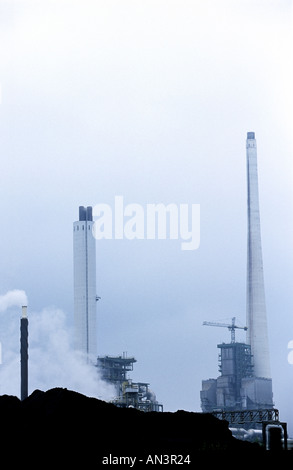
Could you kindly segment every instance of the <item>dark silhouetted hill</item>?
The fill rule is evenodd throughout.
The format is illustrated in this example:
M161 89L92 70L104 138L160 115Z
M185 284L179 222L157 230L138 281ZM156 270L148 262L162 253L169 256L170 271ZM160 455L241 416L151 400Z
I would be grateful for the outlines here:
M83 461L82 468L86 468L87 463L94 462L96 467L102 465L102 458L110 456L135 456L143 461L150 455L188 455L194 460L198 451L213 452L236 452L240 455L249 452L263 453L260 446L234 439L225 421L221 421L210 415L183 411L158 413L145 413L132 408L124 409L94 398L90 398L76 392L60 388L56 388L45 392L37 390L22 402L16 397L4 395L0 397L1 449L2 457L9 456L13 465L14 461L26 459L31 462L39 456L42 462L41 469L48 463L65 464L69 465Z

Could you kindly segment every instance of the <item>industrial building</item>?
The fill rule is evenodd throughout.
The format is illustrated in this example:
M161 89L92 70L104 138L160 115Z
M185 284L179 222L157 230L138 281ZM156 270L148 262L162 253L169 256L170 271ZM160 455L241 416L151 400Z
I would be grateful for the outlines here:
M219 357L219 371L221 375L216 379L202 380L202 389L200 393L202 411L209 412L223 410L227 411L240 410L271 409L273 407L272 396L272 383L271 379L260 377L255 377L253 366L253 359L250 345L234 342L236 343L222 343L217 346L220 350Z
M97 358L97 366L101 374L102 379L114 385L116 390L116 398L112 401L116 406L123 407L131 407L145 411L163 411L163 405L157 402L155 394L149 389L149 383L134 382L129 378L127 373L133 370L133 364L138 361L133 357L128 357L124 352L123 356L106 356Z
M219 352L219 378L202 380L202 389L200 393L202 411L207 412L230 412L242 410L272 410L273 406L272 380L270 374L270 365L264 283L260 223L256 141L254 132L248 132L246 143L247 175L247 314L246 318L247 326L241 327L247 331L246 343L235 343L235 328L241 328L235 325L235 316L231 325L203 322L208 325L228 327L231 332L231 343L218 344Z

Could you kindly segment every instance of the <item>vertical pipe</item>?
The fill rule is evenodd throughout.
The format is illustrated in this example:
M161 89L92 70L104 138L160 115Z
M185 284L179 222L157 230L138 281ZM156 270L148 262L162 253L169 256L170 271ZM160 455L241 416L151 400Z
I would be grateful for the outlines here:
M21 335L20 338L21 347L20 351L21 357L21 401L28 397L28 328L27 307L23 305L22 310L22 314L20 328Z

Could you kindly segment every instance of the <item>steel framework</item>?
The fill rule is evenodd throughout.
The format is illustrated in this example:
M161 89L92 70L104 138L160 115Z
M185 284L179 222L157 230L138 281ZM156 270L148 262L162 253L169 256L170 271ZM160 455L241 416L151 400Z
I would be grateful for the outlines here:
M260 423L269 421L270 422L275 421L279 421L279 411L276 409L259 409L255 410L250 410L228 411L215 411L210 413L219 419L228 421L230 425L233 424L256 423Z

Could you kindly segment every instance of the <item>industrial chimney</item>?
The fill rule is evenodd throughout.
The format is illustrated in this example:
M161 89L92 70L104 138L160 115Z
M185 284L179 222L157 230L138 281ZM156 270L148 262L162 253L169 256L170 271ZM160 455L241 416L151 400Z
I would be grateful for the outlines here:
M20 350L21 360L21 401L28 397L28 325L27 310L27 306L22 306L22 314L20 326L20 342L21 346Z
M247 165L247 212L248 226L247 251L247 343L251 345L251 350L254 362L254 374L256 377L271 378L269 351L267 322L265 296L261 239L259 201L257 159L257 146L254 132L248 132L246 143Z
M79 220L73 223L73 244L74 266L74 316L75 338L75 349L83 353L86 358L95 361L97 349L96 342L96 303L97 299L96 292L96 252L95 239L92 233L93 223L92 207L79 206Z

